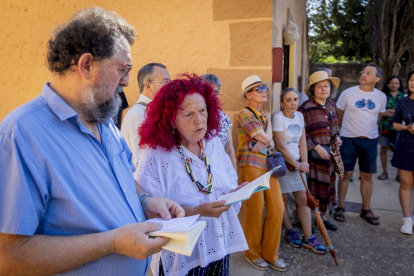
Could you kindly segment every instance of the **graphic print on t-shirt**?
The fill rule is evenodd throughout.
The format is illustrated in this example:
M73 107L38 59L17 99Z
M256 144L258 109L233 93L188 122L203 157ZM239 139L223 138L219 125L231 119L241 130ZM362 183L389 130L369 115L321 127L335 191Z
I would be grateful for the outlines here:
M375 103L370 99L366 100L362 98L362 100L356 101L355 105L357 108L361 108L361 109L365 107L366 107L371 110L375 108Z
M288 125L287 129L291 134L291 135L295 137L290 141L287 141L287 144L298 144L299 142L301 129L300 125L296 124L291 124L289 125ZM296 139L297 138L299 139Z

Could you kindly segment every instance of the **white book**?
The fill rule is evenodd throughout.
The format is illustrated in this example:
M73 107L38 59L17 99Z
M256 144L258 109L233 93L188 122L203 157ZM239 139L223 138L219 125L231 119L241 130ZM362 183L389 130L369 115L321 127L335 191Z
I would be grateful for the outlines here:
M194 215L194 216L179 218L174 218L170 220L165 220L158 218L147 220L147 222L153 222L162 224L163 228L157 231L149 233L149 237L154 237L161 236L170 238L170 241L161 248L188 256L191 256L192 252L199 237L202 231L204 230L206 223L205 221L198 221L199 215Z
M235 192L220 196L216 201L225 200L226 202L225 206L226 205L232 204L237 202L242 201L249 199L252 194L258 192L265 190L270 188L270 184L269 186L271 174L275 171L281 167L279 165L261 176L248 184L242 188Z

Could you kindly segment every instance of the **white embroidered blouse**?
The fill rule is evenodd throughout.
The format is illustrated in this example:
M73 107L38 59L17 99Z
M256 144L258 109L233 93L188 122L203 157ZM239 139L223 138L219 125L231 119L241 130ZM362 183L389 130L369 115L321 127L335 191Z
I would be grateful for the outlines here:
M210 202L214 201L225 192L227 193L237 187L237 175L228 156L218 137L214 137L210 142L203 141L207 155L210 161L213 178L213 191L209 195L199 192L193 184L185 169L185 165L177 148L169 152L159 147L155 149L142 149L136 180L145 191L154 196L165 197L173 200L182 206L196 206L204 202ZM157 276L159 272L159 263L161 258L165 275L175 275L180 276L185 275L193 268L198 266L205 267L210 263L221 259L229 254L249 249L237 215L240 209L241 203L236 203L218 218L208 217L201 217L200 220L206 221L206 227L200 236L192 255L189 257L165 250L153 255L151 265L153 275ZM187 158L192 158L191 168L196 178L201 184L206 185L208 174L204 162L184 147L184 153Z

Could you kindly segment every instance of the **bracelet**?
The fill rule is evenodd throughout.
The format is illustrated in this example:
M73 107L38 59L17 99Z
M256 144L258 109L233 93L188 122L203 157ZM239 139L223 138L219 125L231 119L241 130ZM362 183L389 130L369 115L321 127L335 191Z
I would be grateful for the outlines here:
M143 195L139 197L141 205L142 205L143 201L148 197L153 197L149 194L143 194Z
M298 162L298 166L294 169L297 170L298 170L300 166L300 162Z

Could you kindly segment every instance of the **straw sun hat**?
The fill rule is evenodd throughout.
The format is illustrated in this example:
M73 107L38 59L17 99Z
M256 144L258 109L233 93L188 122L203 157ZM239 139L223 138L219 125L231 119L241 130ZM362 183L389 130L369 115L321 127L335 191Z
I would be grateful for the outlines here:
M325 80L329 80L333 83L334 87L331 92L332 92L337 89L340 83L340 82L339 78L333 77L329 77L327 72L323 71L318 71L314 73L309 77L309 86L308 84L305 88L305 94L308 95L309 95L309 90L312 85L321 81Z
M266 85L269 87L269 91L270 89L271 82L262 82L260 78L256 75L252 75L244 80L242 83L242 92L238 95L237 99L240 101L245 101L249 100L244 95L255 87L262 85Z

